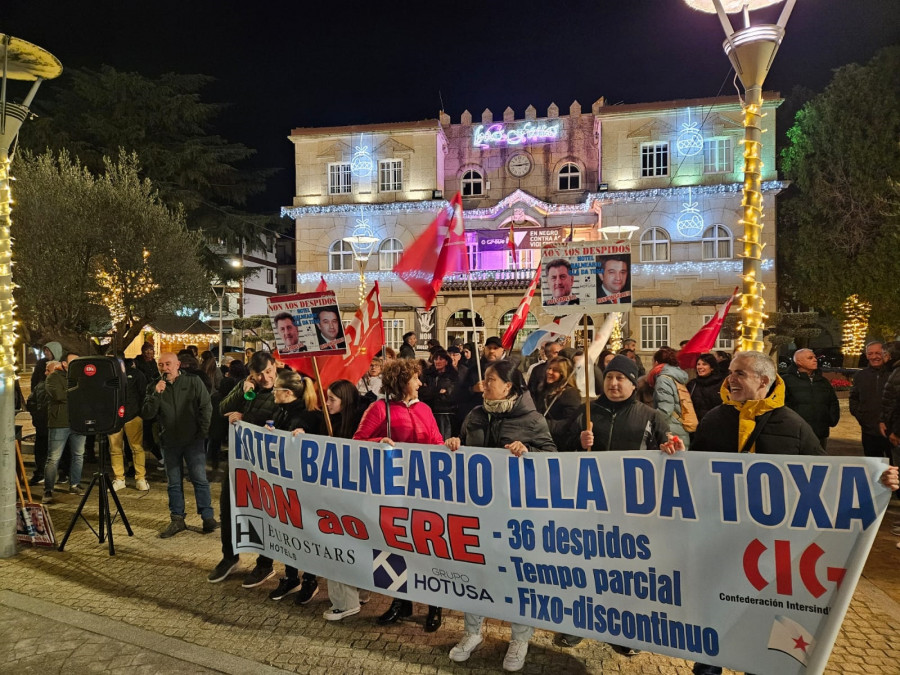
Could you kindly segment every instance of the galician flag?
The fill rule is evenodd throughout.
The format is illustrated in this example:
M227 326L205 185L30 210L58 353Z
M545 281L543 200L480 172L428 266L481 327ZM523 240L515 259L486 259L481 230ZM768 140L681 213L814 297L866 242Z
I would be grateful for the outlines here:
M573 335L584 314L573 314L555 318L551 323L541 326L529 335L524 344L522 350L522 354L527 356L547 342L557 340L561 337L568 337Z

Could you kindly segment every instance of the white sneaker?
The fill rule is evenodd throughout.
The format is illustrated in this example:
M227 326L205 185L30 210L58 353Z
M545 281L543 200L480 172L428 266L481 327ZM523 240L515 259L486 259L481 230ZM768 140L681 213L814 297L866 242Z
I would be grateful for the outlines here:
M146 491L150 490L149 482L144 479L141 479L136 481L135 489L142 491Z
M113 480L111 487L115 491L119 491L125 488L126 484L125 480L118 480Z
M360 613L360 607L356 607L348 610L342 610L335 608L326 611L323 615L324 618L329 621L338 621L348 616L354 615Z
M481 633L476 634L466 633L456 646L452 648L449 654L449 658L455 662L464 662L468 660L474 650L478 648L483 641L483 637Z
M509 647L503 662L503 669L509 672L516 672L520 670L524 667L529 645L528 641L512 640L509 645Z

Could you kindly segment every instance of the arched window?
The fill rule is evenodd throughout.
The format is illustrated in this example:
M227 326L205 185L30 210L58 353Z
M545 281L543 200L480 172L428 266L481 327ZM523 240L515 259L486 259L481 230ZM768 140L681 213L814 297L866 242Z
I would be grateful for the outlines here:
M353 271L353 253L351 245L342 239L332 242L329 251L329 271L335 272L340 271Z
M643 233L641 237L641 262L665 262L669 260L669 249L670 243L668 235L663 229L654 227Z
M464 173L461 180L461 191L463 197L480 196L484 195L484 181L482 173L476 170L469 170Z
M565 163L560 169L558 175L558 190L581 190L581 172L578 166L573 163Z
M539 324L537 320L532 313L528 313L523 327L517 333L513 349L521 349L525 340L532 332L538 328ZM499 324L499 335L503 335L512 321L514 315L517 310L509 310L501 318Z
M403 252L403 245L398 239L390 238L383 241L379 248L379 270L392 270L397 263Z
M725 226L716 224L711 226L704 231L702 238L702 257L706 260L714 260L731 259L733 256L733 242L731 234Z

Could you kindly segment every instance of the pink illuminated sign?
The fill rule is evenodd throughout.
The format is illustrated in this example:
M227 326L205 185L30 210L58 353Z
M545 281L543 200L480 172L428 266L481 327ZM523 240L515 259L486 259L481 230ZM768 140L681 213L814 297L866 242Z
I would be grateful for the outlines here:
M505 124L499 123L491 125L486 128L482 125L478 125L474 131L473 140L473 146L487 148L498 145L514 146L528 143L552 141L559 139L561 125L559 122L551 123L542 122L538 123L526 122L525 124L508 129Z

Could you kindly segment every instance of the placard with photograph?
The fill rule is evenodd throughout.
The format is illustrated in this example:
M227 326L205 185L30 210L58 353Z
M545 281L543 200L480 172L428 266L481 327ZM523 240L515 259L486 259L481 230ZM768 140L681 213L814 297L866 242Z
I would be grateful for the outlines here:
M577 242L542 247L542 308L549 314L562 315L576 313L600 313L618 311L629 311L632 302L631 285L631 248L629 243Z
M268 300L268 312L279 354L287 356L327 356L347 352L346 340L334 291L274 296Z

